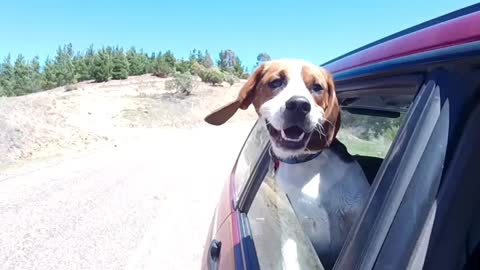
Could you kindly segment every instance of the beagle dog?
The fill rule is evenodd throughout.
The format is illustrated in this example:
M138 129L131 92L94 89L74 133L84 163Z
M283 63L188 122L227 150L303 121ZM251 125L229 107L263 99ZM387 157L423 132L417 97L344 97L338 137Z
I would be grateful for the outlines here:
M335 139L340 126L340 109L336 95L334 82L330 73L323 68L302 60L281 59L264 62L257 68L242 87L236 100L218 109L207 116L204 120L213 125L222 125L240 109L245 110L252 104L268 131L272 148L272 156L278 165L275 177L278 185L288 197L297 216L325 268L332 268L351 226L363 209L369 190L369 184L361 167L348 153L343 145Z

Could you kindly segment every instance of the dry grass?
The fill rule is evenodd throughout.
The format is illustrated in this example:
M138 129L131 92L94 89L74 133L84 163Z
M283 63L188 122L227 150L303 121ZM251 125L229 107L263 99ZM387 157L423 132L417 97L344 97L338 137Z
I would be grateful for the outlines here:
M172 91L165 91L165 80L149 75L131 77L126 80L102 83L84 82L69 86L25 96L0 99L0 152L0 167L22 160L41 158L62 153L66 151L81 151L121 137L127 132L142 132L144 129L170 127L187 128L204 125L203 119L208 113L235 98L243 82L228 86L211 86L201 83L191 96L184 98L174 95ZM256 115L253 109L239 112L230 122L255 119Z
M135 101L136 106L132 108L123 110L120 117L125 120L124 124L131 125L135 127L178 127L180 128L204 125L203 119L208 113L230 101L235 98L240 85L235 85L231 87L216 87L205 85L201 86L191 96L183 97L172 92L157 93L144 95L140 94ZM250 120L255 116L253 110L249 109L247 112L241 111L229 121L233 122L245 120Z

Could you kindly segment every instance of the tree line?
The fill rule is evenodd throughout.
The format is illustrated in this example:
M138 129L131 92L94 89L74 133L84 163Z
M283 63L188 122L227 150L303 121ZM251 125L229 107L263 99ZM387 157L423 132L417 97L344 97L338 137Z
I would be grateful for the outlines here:
M248 77L248 73L240 59L233 50L229 49L220 51L216 63L207 50L203 51L195 49L191 51L188 59L177 59L172 51L145 53L142 49L138 50L134 47L127 50L117 46L109 46L96 50L92 45L83 52L79 51L75 52L71 43L58 47L54 58L48 57L41 66L38 55L29 60L20 53L13 63L10 54L5 57L0 65L0 96L18 96L89 80L100 82L125 79L131 76L150 74L164 78L178 74L198 75L202 81L215 85L225 81L232 84L238 79ZM261 52L257 57L257 65L270 59L269 55Z

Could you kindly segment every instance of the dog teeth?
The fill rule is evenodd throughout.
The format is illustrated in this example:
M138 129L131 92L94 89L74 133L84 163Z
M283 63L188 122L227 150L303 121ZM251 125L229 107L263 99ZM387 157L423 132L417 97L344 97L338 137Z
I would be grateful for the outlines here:
M284 131L285 130L281 130L281 135L283 139L287 141L298 142L300 141L304 138L305 134L304 132L297 138L296 139L287 137Z

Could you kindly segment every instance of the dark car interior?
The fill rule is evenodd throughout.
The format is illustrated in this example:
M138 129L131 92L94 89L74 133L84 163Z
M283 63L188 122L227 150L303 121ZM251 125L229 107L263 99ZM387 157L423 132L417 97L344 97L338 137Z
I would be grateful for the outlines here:
M404 94L403 89L400 95L393 93L389 95L370 95L363 97L355 97L339 98L339 100L343 110L353 114L365 115L390 118L399 118L402 113L407 113L409 106L414 98L414 94ZM379 169L384 159L382 158L371 156L354 154L353 157L359 164L362 168L367 179L370 185L372 184Z

